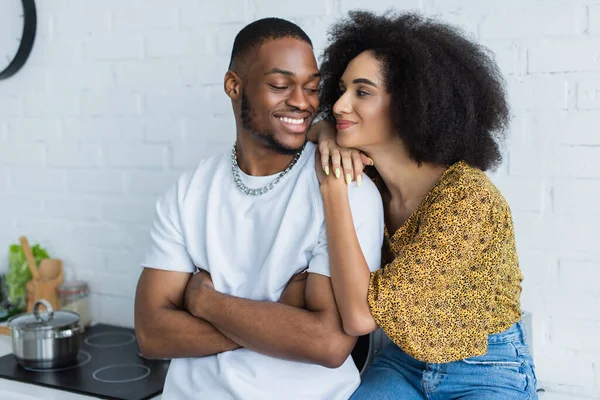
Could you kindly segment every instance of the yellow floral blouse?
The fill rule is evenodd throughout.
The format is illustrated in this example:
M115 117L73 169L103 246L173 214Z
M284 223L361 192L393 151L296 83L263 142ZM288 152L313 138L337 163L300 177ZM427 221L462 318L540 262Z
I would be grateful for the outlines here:
M382 253L382 268L371 274L368 300L370 308L376 322L401 349L414 358L428 363L444 363L487 353L487 335L504 331L521 318L520 300L522 276L518 263L511 212L506 201L484 172L463 162L459 162L449 167L407 221L391 237L386 229Z

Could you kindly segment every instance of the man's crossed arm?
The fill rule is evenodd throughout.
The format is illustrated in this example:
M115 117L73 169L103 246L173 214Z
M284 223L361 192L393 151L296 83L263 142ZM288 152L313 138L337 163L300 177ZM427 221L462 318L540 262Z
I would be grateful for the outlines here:
M223 335L209 323L192 315L183 308L186 287L191 277L191 273L168 271L148 268L144 268L137 285L135 304L135 329L141 353L147 358L165 358L202 357L236 349L240 346Z
M249 300L223 294L214 290L209 274L202 272L193 274L146 269L142 273L136 294L135 315L136 332L142 354L151 358L201 357L243 347L274 357L313 363L329 367L337 367L346 360L357 340L343 332L329 277L309 273L305 291L306 309L301 308L298 299L303 294L296 291L304 286L301 280L292 280L284 292L279 303Z

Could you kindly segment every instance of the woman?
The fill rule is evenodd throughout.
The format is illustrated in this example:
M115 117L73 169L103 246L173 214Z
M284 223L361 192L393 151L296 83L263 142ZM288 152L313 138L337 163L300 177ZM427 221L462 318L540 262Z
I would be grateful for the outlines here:
M348 19L336 24L330 34L331 43L323 54L321 105L326 119L336 122L337 133L327 121L319 122L312 133L318 135L320 154L317 164L325 210L332 284L346 333L359 337L381 327L394 343L384 348L365 375L353 399L536 399L534 367L521 325L520 297L522 276L518 264L511 212L504 198L484 173L501 162L499 143L509 119L503 82L496 66L484 49L462 36L455 28L410 14L378 16L365 12L353 12ZM348 202L346 181L361 184L364 154L373 166L366 168L380 190L384 204L386 228L381 270L370 273L357 239Z

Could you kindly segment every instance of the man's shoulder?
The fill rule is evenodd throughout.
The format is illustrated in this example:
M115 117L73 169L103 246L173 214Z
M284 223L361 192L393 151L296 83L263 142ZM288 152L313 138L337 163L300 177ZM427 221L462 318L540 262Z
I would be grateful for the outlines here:
M196 165L196 166L187 172L193 176L203 176L213 174L222 169L230 167L230 150L224 150L217 153L212 156L201 159Z
M348 193L351 209L355 212L367 213L373 215L383 215L383 205L381 196L379 191L372 179L363 173L363 181L360 187L354 182L349 183Z
M308 184L309 190L314 193L319 193L319 184L315 170L315 155L316 145L311 142L307 142L305 145L302 156L298 163L299 172L300 178L298 182L302 185Z
M381 197L379 191L371 178L363 173L363 182L359 188L355 180L349 186L349 196L359 202L381 203ZM310 176L317 185L313 187L320 193L319 188L319 184L315 169L315 154L318 146L311 142L307 142L304 151L304 155L306 159L302 166L303 172Z
M191 190L202 190L209 181L216 175L218 171L228 167L229 152L223 151L208 158L200 159L196 165L180 174L172 186L172 188L176 191L178 199L184 199Z
M374 182L370 177L363 173L363 181L360 188L355 181L350 183L348 189L348 194L351 207L355 213L357 209L369 208L364 213L371 215L376 215L383 214L383 209L381 195ZM302 173L309 183L310 189L320 204L322 204L320 186L315 169L315 154L318 146L311 142L307 142L305 146L303 157L306 157L301 165Z
M301 166L302 170L305 171L314 173L315 159L315 152L317 148L315 144L311 142L307 142L305 145L302 156L303 162Z

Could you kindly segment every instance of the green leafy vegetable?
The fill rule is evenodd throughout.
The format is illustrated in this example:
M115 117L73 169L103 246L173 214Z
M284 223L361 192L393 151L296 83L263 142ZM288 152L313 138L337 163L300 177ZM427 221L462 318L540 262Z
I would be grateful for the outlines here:
M6 284L8 292L8 298L11 304L18 307L24 307L26 299L26 283L32 278L23 249L20 245L11 245L9 248L9 268L6 277ZM37 265L44 259L50 258L46 250L42 248L37 244L32 247L32 252Z

